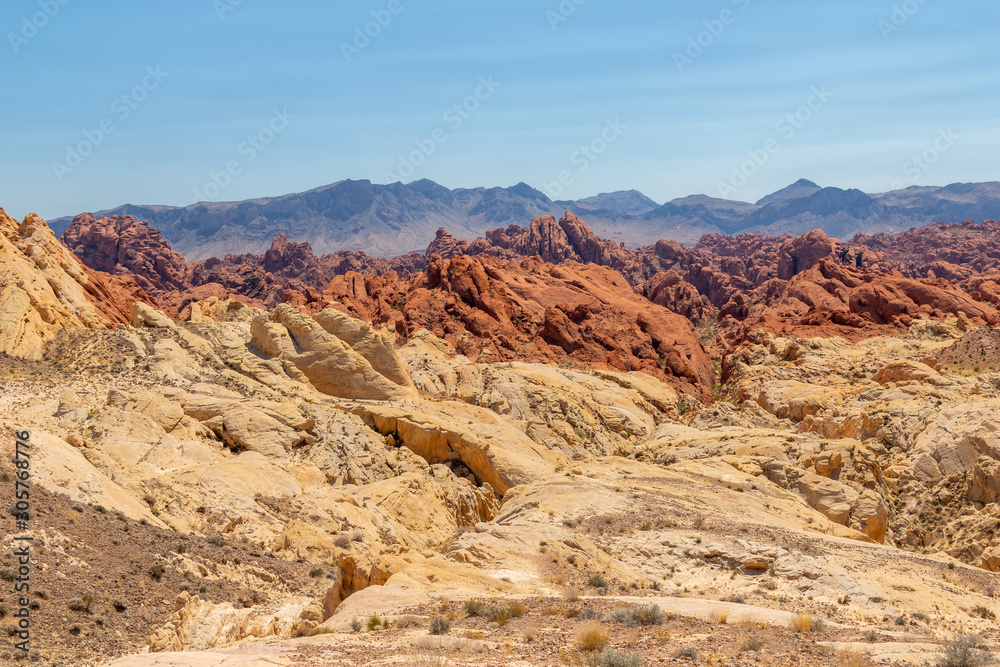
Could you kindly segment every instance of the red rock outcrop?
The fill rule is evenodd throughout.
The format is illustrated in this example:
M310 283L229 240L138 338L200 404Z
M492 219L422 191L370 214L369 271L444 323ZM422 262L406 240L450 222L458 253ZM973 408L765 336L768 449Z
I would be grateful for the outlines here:
M714 378L711 362L688 320L637 295L621 274L605 267L568 261L555 265L533 258L515 262L483 257L455 256L448 260L434 255L426 272L401 281L393 272L382 276L364 276L354 273L336 277L323 293L323 303L315 304L317 310L328 303L359 318L393 326L403 338L420 329L428 329L474 359L495 362L515 360L584 365L588 367L643 371L668 381L702 400L711 401Z
M786 281L776 279L769 281L748 295L738 294L720 312L720 322L729 324L723 335L730 347L738 345L761 330L782 334L789 333L805 336L839 335L852 339L875 335L885 326L906 327L916 318L956 316L961 313L979 324L1000 324L1000 312L944 280L920 280L847 266L827 257L811 268Z
M504 259L520 259L536 256L547 262L558 264L569 260L587 263L593 263L612 268L626 276L633 285L649 277L656 270L647 265L641 253L628 249L622 244L600 238L579 218L571 212L566 212L565 216L558 221L552 216L535 217L527 227L512 225L506 228L486 232L485 237L469 243L464 239L456 241L442 229L429 249L428 254L441 254L445 259L455 254L475 256L487 255Z
M190 287L190 277L187 263L181 255L173 251L157 229L151 228L147 222L137 221L131 216L118 216L96 219L90 213L76 217L60 239L85 265L98 271L121 276L131 276L145 291L154 296L176 290L182 290Z
M871 236L857 235L849 243L854 246L863 246L884 256L882 263L875 268L886 271L895 269L912 278L945 278L951 280L964 279L976 274L1000 273L1000 221L986 220L980 225L970 219L958 224L938 223L910 230L896 235L878 234Z
M251 305L272 307L287 300L295 301L298 293L317 296L333 277L351 271L378 272L400 270L408 274L426 267L426 257L416 253L393 259L368 258L363 252L344 251L319 257L315 256L309 243L292 243L283 235L275 239L265 255L230 255L223 259L214 258L189 265L181 254L174 252L158 230L128 215L96 219L90 213L76 217L60 239L87 267L119 276L126 287L128 278L134 279L169 315L178 316L191 301L210 297L238 300Z
M857 237L846 245L816 230L802 236L706 235L691 249L667 240L637 251L597 237L583 221L568 211L560 221L550 216L537 217L527 226L493 230L470 243L439 229L427 252L391 259L368 258L364 253L343 251L317 258L308 243L296 243L280 235L264 255L234 255L187 265L151 227L125 216L98 220L80 215L62 237L90 266L137 278L172 316L182 312L190 302L211 296L269 307L285 302L307 311L320 309L332 301L360 318L392 323L404 337L423 326L445 336L474 356L485 354L497 359L573 360L601 367L655 369L648 362L661 359L672 377L691 377L680 362L654 345L655 356L640 342L652 325L670 312L701 326L717 321L724 350L740 344L757 329L813 335L839 335L854 339L878 333L882 327L905 326L917 316L943 317L961 312L982 322L992 322L997 312L983 303L1000 304L1000 223L937 225L896 236ZM643 335L629 333L619 342L614 326L638 326ZM617 291L613 307L604 295Z

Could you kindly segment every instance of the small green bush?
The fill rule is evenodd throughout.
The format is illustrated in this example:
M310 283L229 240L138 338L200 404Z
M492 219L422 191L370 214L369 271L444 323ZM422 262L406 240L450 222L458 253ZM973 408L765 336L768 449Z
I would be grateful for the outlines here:
M600 667L642 667L644 660L643 656L623 654L607 648L601 655L599 659L599 663Z
M944 657L937 663L938 667L981 667L994 664L993 656L985 644L983 639L979 636L959 635L954 638L943 642L942 646Z
M634 607L627 607L615 609L608 613L605 620L609 622L623 624L629 627L661 625L666 621L665 616L657 604L647 607L638 606Z
M692 647L688 647L680 649L673 654L674 659L687 659L696 662L698 659L698 654L696 650Z
M486 617L490 611L484 603L472 600L464 602L463 609L467 617Z
M450 622L441 617L435 617L431 620L430 627L430 634L439 636L442 635L446 635L450 632L451 626Z

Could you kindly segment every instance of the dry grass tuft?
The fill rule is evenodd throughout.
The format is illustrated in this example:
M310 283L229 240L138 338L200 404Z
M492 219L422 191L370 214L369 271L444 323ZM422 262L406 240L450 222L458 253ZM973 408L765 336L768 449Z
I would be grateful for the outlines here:
M837 663L843 667L867 667L868 661L859 653L846 648L840 652Z
M758 612L747 612L749 613L742 614L738 622L739 625L753 629L767 629L769 625L768 620Z
M587 652L598 652L604 649L609 641L609 637L607 631L602 625L596 624L588 624L579 629L575 638L577 647L580 651Z
M797 632L809 632L813 629L814 623L812 614L808 612L800 612L793 617L790 623L790 628Z
M729 610L726 608L719 609L713 609L710 613L710 620L717 623L722 624L727 624L729 616Z

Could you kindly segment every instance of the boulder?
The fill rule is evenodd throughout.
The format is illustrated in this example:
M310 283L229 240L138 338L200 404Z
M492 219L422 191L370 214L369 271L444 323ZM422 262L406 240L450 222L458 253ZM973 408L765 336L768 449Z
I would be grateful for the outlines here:
M936 370L923 363L907 360L895 360L886 364L872 377L873 381L883 385L899 382L914 381L922 381L940 375Z

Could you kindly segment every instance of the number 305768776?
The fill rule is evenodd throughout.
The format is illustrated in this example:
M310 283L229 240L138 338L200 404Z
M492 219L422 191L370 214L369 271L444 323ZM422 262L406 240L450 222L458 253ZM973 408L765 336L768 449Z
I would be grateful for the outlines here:
M14 511L15 519L19 522L25 522L30 520L30 486L29 482L30 474L30 433L26 431L17 432L15 459L15 500Z

